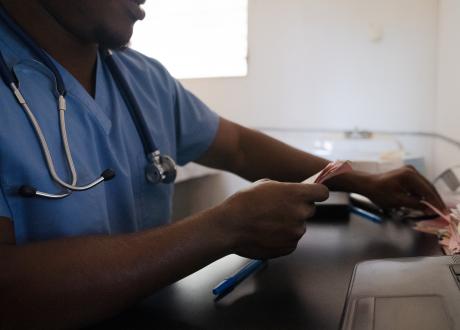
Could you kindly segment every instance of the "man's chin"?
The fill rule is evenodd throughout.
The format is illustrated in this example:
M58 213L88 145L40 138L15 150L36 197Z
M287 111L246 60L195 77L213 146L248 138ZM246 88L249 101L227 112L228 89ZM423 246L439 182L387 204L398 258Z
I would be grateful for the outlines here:
M122 51L127 49L128 47L129 49L130 44L128 43L122 45L118 44L107 44L99 43L99 47L102 49L109 49L115 51Z
M123 31L123 33L118 32L118 33L113 31L109 32L104 31L104 33L98 34L98 39L97 41L100 47L107 49L118 50L125 49L128 45L132 35L132 30L130 31Z

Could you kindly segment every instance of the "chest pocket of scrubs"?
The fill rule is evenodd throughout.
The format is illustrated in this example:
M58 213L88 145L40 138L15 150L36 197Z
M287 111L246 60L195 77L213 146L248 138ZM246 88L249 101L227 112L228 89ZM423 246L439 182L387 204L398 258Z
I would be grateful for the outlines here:
M54 193L58 193L63 190L52 180L47 168L40 144L33 128L25 113L10 94L2 103L5 107L1 114L3 125L0 135L0 163L1 175L0 179L13 217L16 235L18 243L34 240L42 240L58 237L79 235L83 233L104 233L108 232L105 192L103 187L98 187L88 192L76 193L64 200L50 200L39 198L25 198L18 195L17 190L22 185L31 185L42 191ZM31 60L26 60L14 65L14 71L19 81L19 87L40 125L52 154L56 170L61 178L67 182L71 181L61 142L59 127L56 90L54 77L48 69L38 62ZM77 143L71 144L71 148L81 149L81 144ZM71 135L72 126L81 124L76 121L68 130ZM72 150L77 154L81 150ZM90 167L94 164L85 164ZM76 117L72 116L74 122Z

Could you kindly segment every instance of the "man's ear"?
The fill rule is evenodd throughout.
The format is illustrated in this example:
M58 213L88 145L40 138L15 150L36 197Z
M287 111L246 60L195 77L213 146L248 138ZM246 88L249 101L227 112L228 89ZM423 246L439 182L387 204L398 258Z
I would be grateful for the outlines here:
M15 245L16 243L13 222L9 219L4 217L0 217L0 245L6 245L4 244L11 245Z

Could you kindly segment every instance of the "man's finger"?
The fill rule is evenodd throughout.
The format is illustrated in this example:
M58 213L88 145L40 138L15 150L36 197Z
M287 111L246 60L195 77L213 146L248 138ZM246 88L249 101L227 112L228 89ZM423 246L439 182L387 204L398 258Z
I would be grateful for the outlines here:
M441 205L438 206L443 206L442 210L446 209L446 207L440 195L434 186L427 178L416 171L417 176L425 182L427 186L429 186L432 192L435 194L436 198Z
M444 203L434 187L432 186L430 182L421 175L415 172L407 177L407 186L409 193L413 195L413 196L417 196L431 203L442 210L447 209ZM418 207L418 209L425 209L422 207Z
M320 184L306 184L300 183L302 184L295 184L298 188L301 195L304 200L308 202L319 202L327 200L329 197L329 192L328 188L324 185Z
M262 183L271 182L272 180L268 178L262 178L264 179L260 179L252 183L255 185L261 184Z
M398 197L397 195L398 204L403 205L408 208L422 211L426 212L427 210L425 206L420 202L420 198L415 196L407 195L399 195Z

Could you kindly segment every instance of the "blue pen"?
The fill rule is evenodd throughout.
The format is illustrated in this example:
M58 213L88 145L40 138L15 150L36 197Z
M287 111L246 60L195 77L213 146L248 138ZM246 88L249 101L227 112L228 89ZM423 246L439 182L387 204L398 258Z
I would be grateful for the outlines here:
M350 206L350 211L355 214L373 222L378 223L382 223L383 221L382 217L379 216L375 214L362 209L355 206Z
M212 291L213 294L217 296L221 296L226 294L233 290L238 284L261 268L267 263L263 260L252 260L247 264L233 275L227 278L216 286Z

